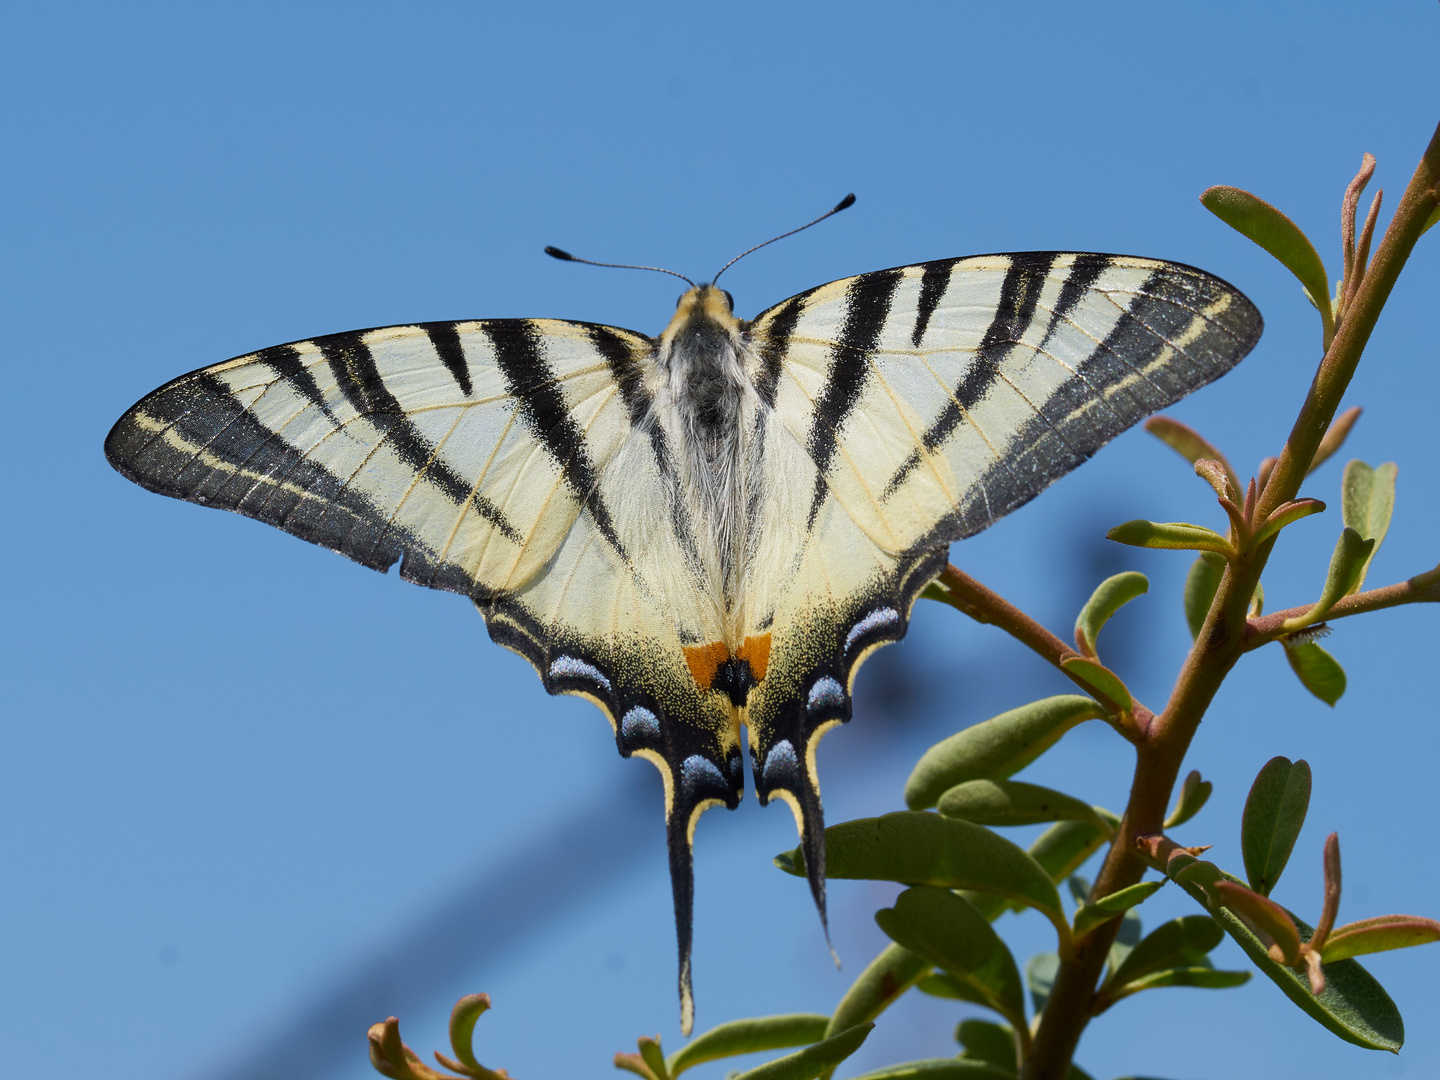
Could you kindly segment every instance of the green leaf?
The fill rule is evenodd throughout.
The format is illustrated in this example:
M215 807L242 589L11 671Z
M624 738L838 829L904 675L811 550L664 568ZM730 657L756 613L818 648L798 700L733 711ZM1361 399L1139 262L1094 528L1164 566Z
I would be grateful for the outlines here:
M1061 667L1067 672L1112 701L1126 714L1133 710L1133 701L1127 687L1114 672L1094 661L1081 657L1071 657L1061 662Z
M694 1038L666 1061L666 1069L672 1077L694 1066L707 1062L748 1053L812 1044L824 1039L831 1017L818 1014L787 1014L731 1021L720 1025Z
M1025 767L1056 743L1068 730L1087 720L1106 717L1105 710L1093 699L1079 695L1061 695L1029 703L962 730L925 751L906 783L905 800L910 809L923 809L934 806L942 794L959 783L975 779L1004 779Z
M453 1007L449 1022L449 1036L453 1052L461 1064L477 1072L483 1068L475 1058L473 1050L473 1031L480 1016L492 1006L488 994L471 994L460 998Z
M1172 986L1218 989L1237 987L1248 982L1251 977L1251 972L1218 970L1207 966L1162 969L1125 984L1106 998L1108 1004L1144 990Z
M987 826L1018 826L1066 820L1089 821L1108 831L1108 827L1092 806L1076 798L1041 786L1010 780L971 780L952 787L939 799L938 810L943 815Z
M1189 550L1212 551L1223 555L1231 554L1232 550L1226 538L1206 527L1182 522L1159 523L1136 519L1114 527L1107 532L1107 539L1132 546L1171 550Z
M1078 909L1074 918L1074 929L1077 936L1114 918L1125 911L1137 906L1165 885L1164 880L1139 883L1120 890L1096 901L1085 904Z
M1346 525L1338 539L1327 574L1326 582L1319 600L1304 614L1286 620L1282 627L1285 632L1290 633L1320 621L1335 603L1357 587L1376 545L1376 540L1362 538L1356 530Z
M851 985L829 1019L823 1035L833 1035L859 1024L873 1020L930 970L930 963L893 942L882 950Z
M631 1072L645 1080L659 1080L639 1054L621 1053L615 1053L613 1063L616 1069ZM457 1069L456 1073L462 1071Z
M1070 933L1056 886L1044 869L1024 850L985 827L924 812L903 811L838 824L825 829L827 879L885 880L908 885L933 885L948 889L968 889L995 894L1040 911L1055 925L1064 949L1069 948ZM775 859L780 868L798 876L804 876L803 856L798 848Z
M1334 929L1326 939L1321 951L1322 961L1326 964L1358 955L1416 946L1440 940L1440 922L1425 917L1400 915L1386 915L1353 922Z
M1251 548L1275 533L1299 520L1326 511L1326 504L1319 500L1306 498L1291 501L1283 504L1270 514L1264 523L1254 534L1251 541Z
M1167 416L1159 415L1146 420L1143 427L1180 454L1192 464L1202 459L1209 459L1220 463L1237 491L1241 489L1238 478L1222 452L1192 428Z
M1142 939L1142 924L1138 911L1132 908L1124 912L1121 924L1107 956L1107 971L1112 974L1121 967Z
M1421 236L1438 222L1440 222L1440 205L1436 208L1427 219L1421 231Z
M1306 689L1332 707L1345 692L1347 684L1345 672L1332 655L1314 642L1303 642L1297 643L1283 642L1286 657L1291 667Z
M646 1037L642 1036L637 1041L640 1056L652 1075L659 1080L669 1080L668 1071L663 1053L657 1037Z
M1013 1073L1018 1069L1014 1029L1008 1026L974 1018L961 1020L955 1031L955 1038L964 1048L963 1058L986 1062Z
M1109 827L1108 831L1102 830L1089 823L1079 822L1062 822L1045 831L1030 847L1029 853L1056 883L1069 877L1103 845L1119 824L1119 817L1104 808L1094 807Z
M985 1003L1015 1025L1025 1024L1023 991L1019 971L1009 950L982 915L965 900L946 889L922 886L908 889L897 898L894 908L876 911L876 923L893 941L942 969L981 996Z
M1347 526L1338 539L1327 575L1327 581L1319 601L1306 617L1309 622L1318 621L1342 597L1356 590L1363 579L1364 573L1378 542L1373 538L1365 539L1355 530Z
M992 922L1007 910L1022 910L1008 903L1003 897L990 893L984 893L966 889L956 891L975 907L987 921Z
M1341 448L1363 411L1361 407L1355 406L1348 409L1333 420L1316 451L1306 474L1312 473Z
M1080 612L1075 625L1076 644L1082 642L1081 651L1094 656L1099 633L1107 621L1125 604L1148 591L1148 579L1143 573L1131 571L1115 575L1102 582L1095 590Z
M1206 964L1206 955L1223 940L1223 932L1214 919L1200 915L1182 917L1165 923L1138 942L1118 966L1113 969L1103 984L1109 998L1115 996L1109 992L1154 972L1167 968L1202 966Z
M1067 821L1058 823L1047 830L1030 845L1029 852L1056 884L1067 878L1107 842L1119 825L1119 817L1104 807L1092 807L1107 827L1103 830L1088 822ZM961 894L975 906L987 920L992 921L1008 908L1015 907L996 895L963 890Z
M1042 952L1032 956L1026 964L1026 982L1030 990L1033 1009L1036 1015L1043 1013L1060 965L1060 960L1057 954L1052 952Z
M1281 876L1305 820L1311 791L1311 771L1304 759L1293 762L1281 755L1266 762L1257 776L1247 798L1242 818L1241 835L1242 855L1250 888L1263 896L1268 896Z
M1299 959L1301 941L1296 927L1287 910L1273 900L1236 882L1221 880L1214 882L1214 890L1226 907L1244 922L1261 940L1279 949L1283 963L1294 965Z
M942 971L935 971L921 978L916 985L922 993L944 999L966 1001L986 1007L990 1007L989 1002L968 983Z
M1360 460L1352 460L1346 465L1342 480L1342 499L1345 524L1356 531L1362 538L1374 540L1374 546L1361 568L1357 579L1349 591L1357 591L1362 585L1370 564L1387 532L1393 512L1398 466L1394 463L1386 463L1373 469Z
M1229 471L1223 463L1216 459L1202 457L1194 462L1194 473L1208 483L1220 498L1238 502L1243 498Z
M1215 886L1229 878L1212 863L1197 861L1185 864L1183 873L1168 875L1198 902L1245 952L1253 964L1285 993L1299 1008L1343 1040L1369 1049L1399 1051L1404 1041L1403 1018L1382 986L1354 959L1344 959L1325 965L1326 989L1318 996L1312 994L1307 976L1273 960L1268 956L1268 946L1240 919L1226 907L1210 904L1205 885ZM1289 913L1302 942L1308 942L1314 930L1302 920ZM1185 862L1177 858L1172 865Z
M1184 613L1193 639L1197 638L1219 586L1225 566L1224 556L1211 552L1203 552L1193 563L1186 579L1183 597Z
M1164 822L1164 829L1170 830L1190 820L1202 809L1213 791L1213 784L1208 781L1203 781L1198 770L1192 770L1186 777L1183 783L1174 808Z
M1014 1071L1007 1072L994 1065L974 1060L958 1058L923 1059L894 1065L853 1078L853 1080L1013 1080Z
M1323 317L1326 343L1333 334L1334 318L1331 308L1328 275L1314 246L1300 228L1280 210L1249 192L1229 186L1213 186L1200 195L1201 203L1224 222L1269 252L1298 279Z
M859 1025L809 1046L797 1052L764 1064L739 1074L733 1080L816 1080L858 1050L874 1027L873 1022Z

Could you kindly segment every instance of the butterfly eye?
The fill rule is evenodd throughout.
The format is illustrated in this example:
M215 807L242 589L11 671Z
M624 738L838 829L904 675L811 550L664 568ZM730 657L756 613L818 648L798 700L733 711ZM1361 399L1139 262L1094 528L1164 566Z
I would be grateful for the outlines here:
M732 294L725 290L721 290L722 295L724 296L727 302L727 306L733 313L734 303Z
M676 305L678 309L687 294L683 293L677 298Z

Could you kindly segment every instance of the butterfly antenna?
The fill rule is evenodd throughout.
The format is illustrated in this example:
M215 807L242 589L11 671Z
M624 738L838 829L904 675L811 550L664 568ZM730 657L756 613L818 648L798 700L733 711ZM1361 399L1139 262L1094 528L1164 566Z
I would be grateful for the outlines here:
M750 248L735 257L725 264L712 280L712 286L724 272L737 261L758 249L807 229L851 206L856 200L856 196L850 192L836 206L812 221Z
M615 264L595 261L577 257L561 249L551 246L544 247L545 253L560 261L569 261L602 267L645 270L669 274L685 280L693 288L696 284L685 276L674 271L658 267L633 264Z

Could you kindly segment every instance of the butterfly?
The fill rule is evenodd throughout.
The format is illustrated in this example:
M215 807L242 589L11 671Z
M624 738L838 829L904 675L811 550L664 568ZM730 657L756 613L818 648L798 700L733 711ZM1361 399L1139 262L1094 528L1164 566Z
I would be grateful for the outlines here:
M1137 421L1225 373L1255 345L1263 322L1246 296L1212 275L1178 263L1104 254L1031 252L954 258L871 272L818 286L742 321L728 292L693 282L659 337L592 323L537 318L433 322L339 333L267 348L181 376L138 401L112 428L104 450L118 472L153 492L242 513L384 572L398 561L404 580L470 596L496 641L528 659L549 691L591 699L611 723L621 755L649 760L661 772L679 952L682 1029L690 1034L694 827L705 809L736 806L743 792L742 726L758 800L782 799L794 812L813 899L825 921L824 830L815 752L822 735L850 718L853 678L871 651L904 636L914 600L947 562L950 542L973 535L1029 500Z

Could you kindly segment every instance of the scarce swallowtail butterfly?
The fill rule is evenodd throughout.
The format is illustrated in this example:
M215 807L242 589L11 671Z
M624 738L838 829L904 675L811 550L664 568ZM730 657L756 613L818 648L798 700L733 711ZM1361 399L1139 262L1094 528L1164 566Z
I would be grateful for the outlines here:
M759 802L784 799L797 820L812 895L824 920L824 833L815 753L822 734L849 719L855 672L870 651L903 637L914 600L946 563L950 542L975 534L1026 502L1134 423L1225 373L1255 345L1263 322L1245 295L1210 274L1177 263L1103 254L1032 252L954 258L867 273L815 287L743 321L714 283L691 286L659 337L592 323L533 318L432 322L339 333L264 349L181 376L145 397L120 418L104 444L111 465L147 490L252 516L383 572L399 561L404 580L470 596L495 640L531 661L548 691L591 699L611 722L621 755L643 757L661 771L679 948L682 1030L693 1027L690 961L694 826L706 808L736 806L743 792L742 725Z

